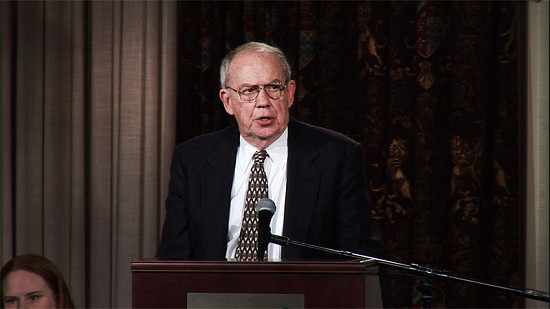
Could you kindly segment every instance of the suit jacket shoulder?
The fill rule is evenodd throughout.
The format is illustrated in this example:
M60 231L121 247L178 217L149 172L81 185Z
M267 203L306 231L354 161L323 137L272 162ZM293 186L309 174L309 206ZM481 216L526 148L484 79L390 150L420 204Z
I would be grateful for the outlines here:
M348 152L352 149L359 149L362 153L362 147L358 142L347 136L338 132L325 128L315 126L291 119L289 126L289 139L288 143L289 147L289 152L296 153L304 153L313 152L325 154L332 156L342 152L344 153Z
M177 145L176 146L174 152L179 155L183 155L192 158L190 161L195 162L198 160L205 159L216 153L220 149L234 149L238 148L239 138L238 128L236 126L232 126L225 129L218 131L194 137Z

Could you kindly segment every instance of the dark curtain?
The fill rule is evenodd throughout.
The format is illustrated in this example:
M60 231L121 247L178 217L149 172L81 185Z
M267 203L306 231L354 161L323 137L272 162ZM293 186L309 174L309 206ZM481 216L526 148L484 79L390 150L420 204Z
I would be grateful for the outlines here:
M455 275L511 286L523 286L524 269L523 124L523 61L522 46L525 3L510 1L298 1L240 1L236 2L190 1L179 4L179 38L177 142L233 124L233 119L226 114L218 97L219 83L219 65L226 52L247 41L261 41L281 47L288 55L298 87L296 102L290 113L297 119L341 132L361 142L365 150L365 159L374 216L383 232L388 259L448 271ZM435 307L523 307L523 299L506 292L448 280L438 280L433 289ZM395 307L417 307L421 300L417 279L389 270Z

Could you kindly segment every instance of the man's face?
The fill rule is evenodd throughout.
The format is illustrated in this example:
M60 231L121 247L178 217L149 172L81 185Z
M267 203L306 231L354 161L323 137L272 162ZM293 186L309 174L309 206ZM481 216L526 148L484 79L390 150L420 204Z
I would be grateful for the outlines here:
M240 133L247 142L260 149L264 149L278 138L283 133L289 122L289 110L294 101L295 83L291 80L279 99L271 99L262 88L254 101L250 102L241 100L238 93L230 89L220 89L220 97L227 113L234 116L238 124ZM286 81L282 66L279 60L276 56L267 53L251 52L235 57L229 67L228 79L226 83L228 87L238 90L246 86L260 86L277 83L284 85Z

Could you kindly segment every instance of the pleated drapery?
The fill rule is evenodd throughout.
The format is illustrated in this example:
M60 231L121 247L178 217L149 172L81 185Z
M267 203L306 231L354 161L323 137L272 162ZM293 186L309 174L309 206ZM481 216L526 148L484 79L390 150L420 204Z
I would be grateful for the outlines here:
M175 139L176 49L176 2L127 1L61 1L29 2L2 2L2 111L2 157L1 258L3 264L13 256L31 252L45 255L57 264L68 282L77 307L131 307L131 283L130 260L154 257L163 218L163 202L166 195L169 166Z

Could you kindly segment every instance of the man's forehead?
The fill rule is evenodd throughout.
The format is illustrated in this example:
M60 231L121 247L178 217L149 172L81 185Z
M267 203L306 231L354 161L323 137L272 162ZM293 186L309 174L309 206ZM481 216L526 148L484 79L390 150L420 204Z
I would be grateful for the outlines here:
M262 83L269 83L278 81L280 82L284 82L285 76L282 63L278 57L270 53L254 51L249 51L234 58L230 65L228 75L229 79L233 78L237 79L251 77L251 75L258 77L262 76L263 78ZM238 82L248 82L246 81L235 81Z

